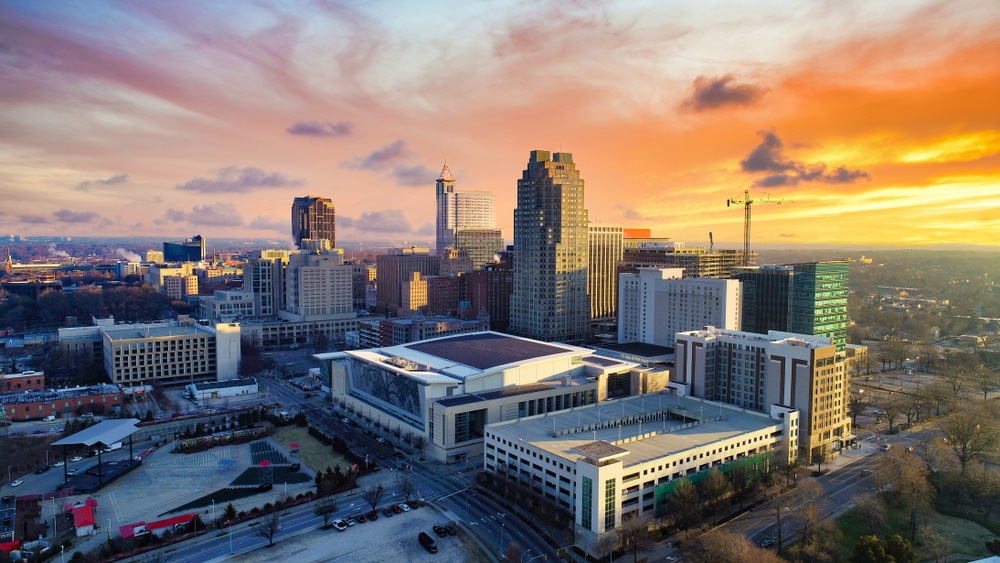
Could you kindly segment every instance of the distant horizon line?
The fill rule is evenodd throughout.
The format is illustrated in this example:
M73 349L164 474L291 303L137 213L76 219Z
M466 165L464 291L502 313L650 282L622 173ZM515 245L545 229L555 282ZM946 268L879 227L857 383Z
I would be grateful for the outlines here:
M950 251L962 250L971 251L1000 252L1000 244L990 244L982 243L910 245L827 243L759 243L752 247L751 251L798 250L839 250L856 251L907 250ZM54 243L71 243L80 241L103 240L147 242L145 241L169 242L166 237L144 236L42 235L31 235L22 240L4 240L0 245L37 242ZM372 250L383 248L396 248L404 246L433 249L435 240L414 242L403 239L384 238L360 240L345 239L338 242L337 248L348 250L363 250L366 245ZM225 241L230 244L242 242L249 245L261 245L266 247L268 243L279 242L274 237L212 237L203 235L209 248L213 246L213 241ZM735 242L717 241L713 244L716 250L741 250L743 245L742 241ZM676 240L690 247L710 247L700 241L692 243L681 240ZM504 240L505 247L514 243L510 240ZM22 235L4 235L5 238ZM650 237L668 239L671 237ZM287 249L294 249L293 244Z

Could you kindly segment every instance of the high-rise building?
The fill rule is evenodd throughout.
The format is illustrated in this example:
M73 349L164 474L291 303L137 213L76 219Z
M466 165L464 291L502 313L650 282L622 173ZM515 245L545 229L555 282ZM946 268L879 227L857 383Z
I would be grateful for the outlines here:
M818 262L738 268L734 270L734 277L742 282L744 295L743 303L742 330L762 334L772 330L784 331L832 338L839 352L844 352L846 344L848 278L848 263L840 261L834 262Z
M590 300L590 317L592 321L611 320L616 316L618 307L618 268L623 256L623 227L619 225L608 225L596 223L589 223L589 241L588 292Z
M513 272L504 262L480 270L464 274L460 277L461 283L461 299L463 304L467 304L463 312L463 318L473 318L479 315L481 310L485 309L490 319L490 325L493 330L500 332L507 332L509 328L511 305L511 297L513 286Z
M291 217L292 237L297 247L302 248L303 239L322 240L329 240L331 249L336 247L335 230L335 210L333 202L328 198L307 196L295 198L291 207Z
M666 269L640 268L638 273L620 275L619 324L618 343L639 342L668 347L674 347L676 333L711 326L731 330L738 330L740 326L740 281L731 279L701 278L684 278L682 269Z
M511 298L511 330L514 334L548 342L580 343L584 341L589 331L590 304L587 293L587 270L589 261L588 236L588 214L584 204L584 183L570 153L533 150L518 183L517 206L514 212L514 289Z
M274 317L280 309L284 307L284 280L285 266L288 262L291 251L263 250L258 258L249 259L244 265L244 287L254 295L254 317Z
M710 400L734 404L744 408L764 412L773 411L775 406L798 409L801 432L789 436L788 448L799 447L806 463L815 463L818 456L825 456L841 450L855 439L846 407L847 391L845 362L838 361L836 347L830 338L776 331L771 331L766 335L708 327L704 329L676 333L674 380L685 387L685 394Z
M168 242L163 242L163 260L169 262L197 262L206 259L206 241L200 234L184 241Z
M494 193L486 191L456 191L455 180L447 164L445 164L439 177L436 181L436 241L435 254L443 257L446 247L468 249L477 269L492 259L493 255L502 249L502 237L496 226ZM463 235L463 231L474 231Z
M280 318L291 321L309 321L354 319L357 315L353 308L352 266L343 262L343 253L339 250L331 250L318 253L313 252L290 255L285 271L285 306L277 312Z
M430 254L429 249L409 247L389 250L388 254L376 255L376 287L377 297L376 308L377 312L389 316L402 316L403 294L404 284L412 279L412 274L417 271L423 276L439 275L440 259L436 256Z

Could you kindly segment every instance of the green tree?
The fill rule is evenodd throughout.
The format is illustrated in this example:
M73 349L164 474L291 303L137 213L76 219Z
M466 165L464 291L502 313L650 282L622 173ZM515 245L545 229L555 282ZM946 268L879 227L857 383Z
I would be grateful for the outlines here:
M713 523L717 523L718 519L718 513L729 490L729 482L718 468L713 468L702 482L702 495L707 508L713 513Z
M889 538L885 544L885 553L897 563L918 563L919 559L909 541L897 534Z
M876 536L870 535L860 537L854 548L850 561L853 563L896 563L895 559L886 552L884 543Z
M683 478L676 482L672 493L666 500L668 507L668 512L673 515L675 524L687 532L691 526L699 521L701 514L700 508L701 504L698 492L689 479Z

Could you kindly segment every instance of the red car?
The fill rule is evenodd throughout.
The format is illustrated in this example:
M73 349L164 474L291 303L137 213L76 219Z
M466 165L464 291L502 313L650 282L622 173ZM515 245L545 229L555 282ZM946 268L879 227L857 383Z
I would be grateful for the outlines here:
M373 510L365 515L366 516L368 520L374 521L378 519L378 515L376 511Z

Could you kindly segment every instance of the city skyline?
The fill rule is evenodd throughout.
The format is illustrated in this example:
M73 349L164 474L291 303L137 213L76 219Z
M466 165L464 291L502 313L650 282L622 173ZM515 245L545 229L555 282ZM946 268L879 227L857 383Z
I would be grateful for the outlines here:
M993 198L1000 176L999 5L971 2L707 4L693 2L546 4L439 3L419 7L393 1L363 4L174 4L166 5L5 3L0 9L0 215L0 232L16 234L242 236L292 241L286 212L293 198L309 192L330 198L337 209L338 239L435 240L434 180L446 162L463 189L494 192L498 226L511 241L517 182L526 152L537 149L571 152L586 181L591 220L653 230L653 235L708 247L708 232L732 249L741 243L743 213L724 204L744 194L790 200L754 211L753 244L998 245L1000 202Z

